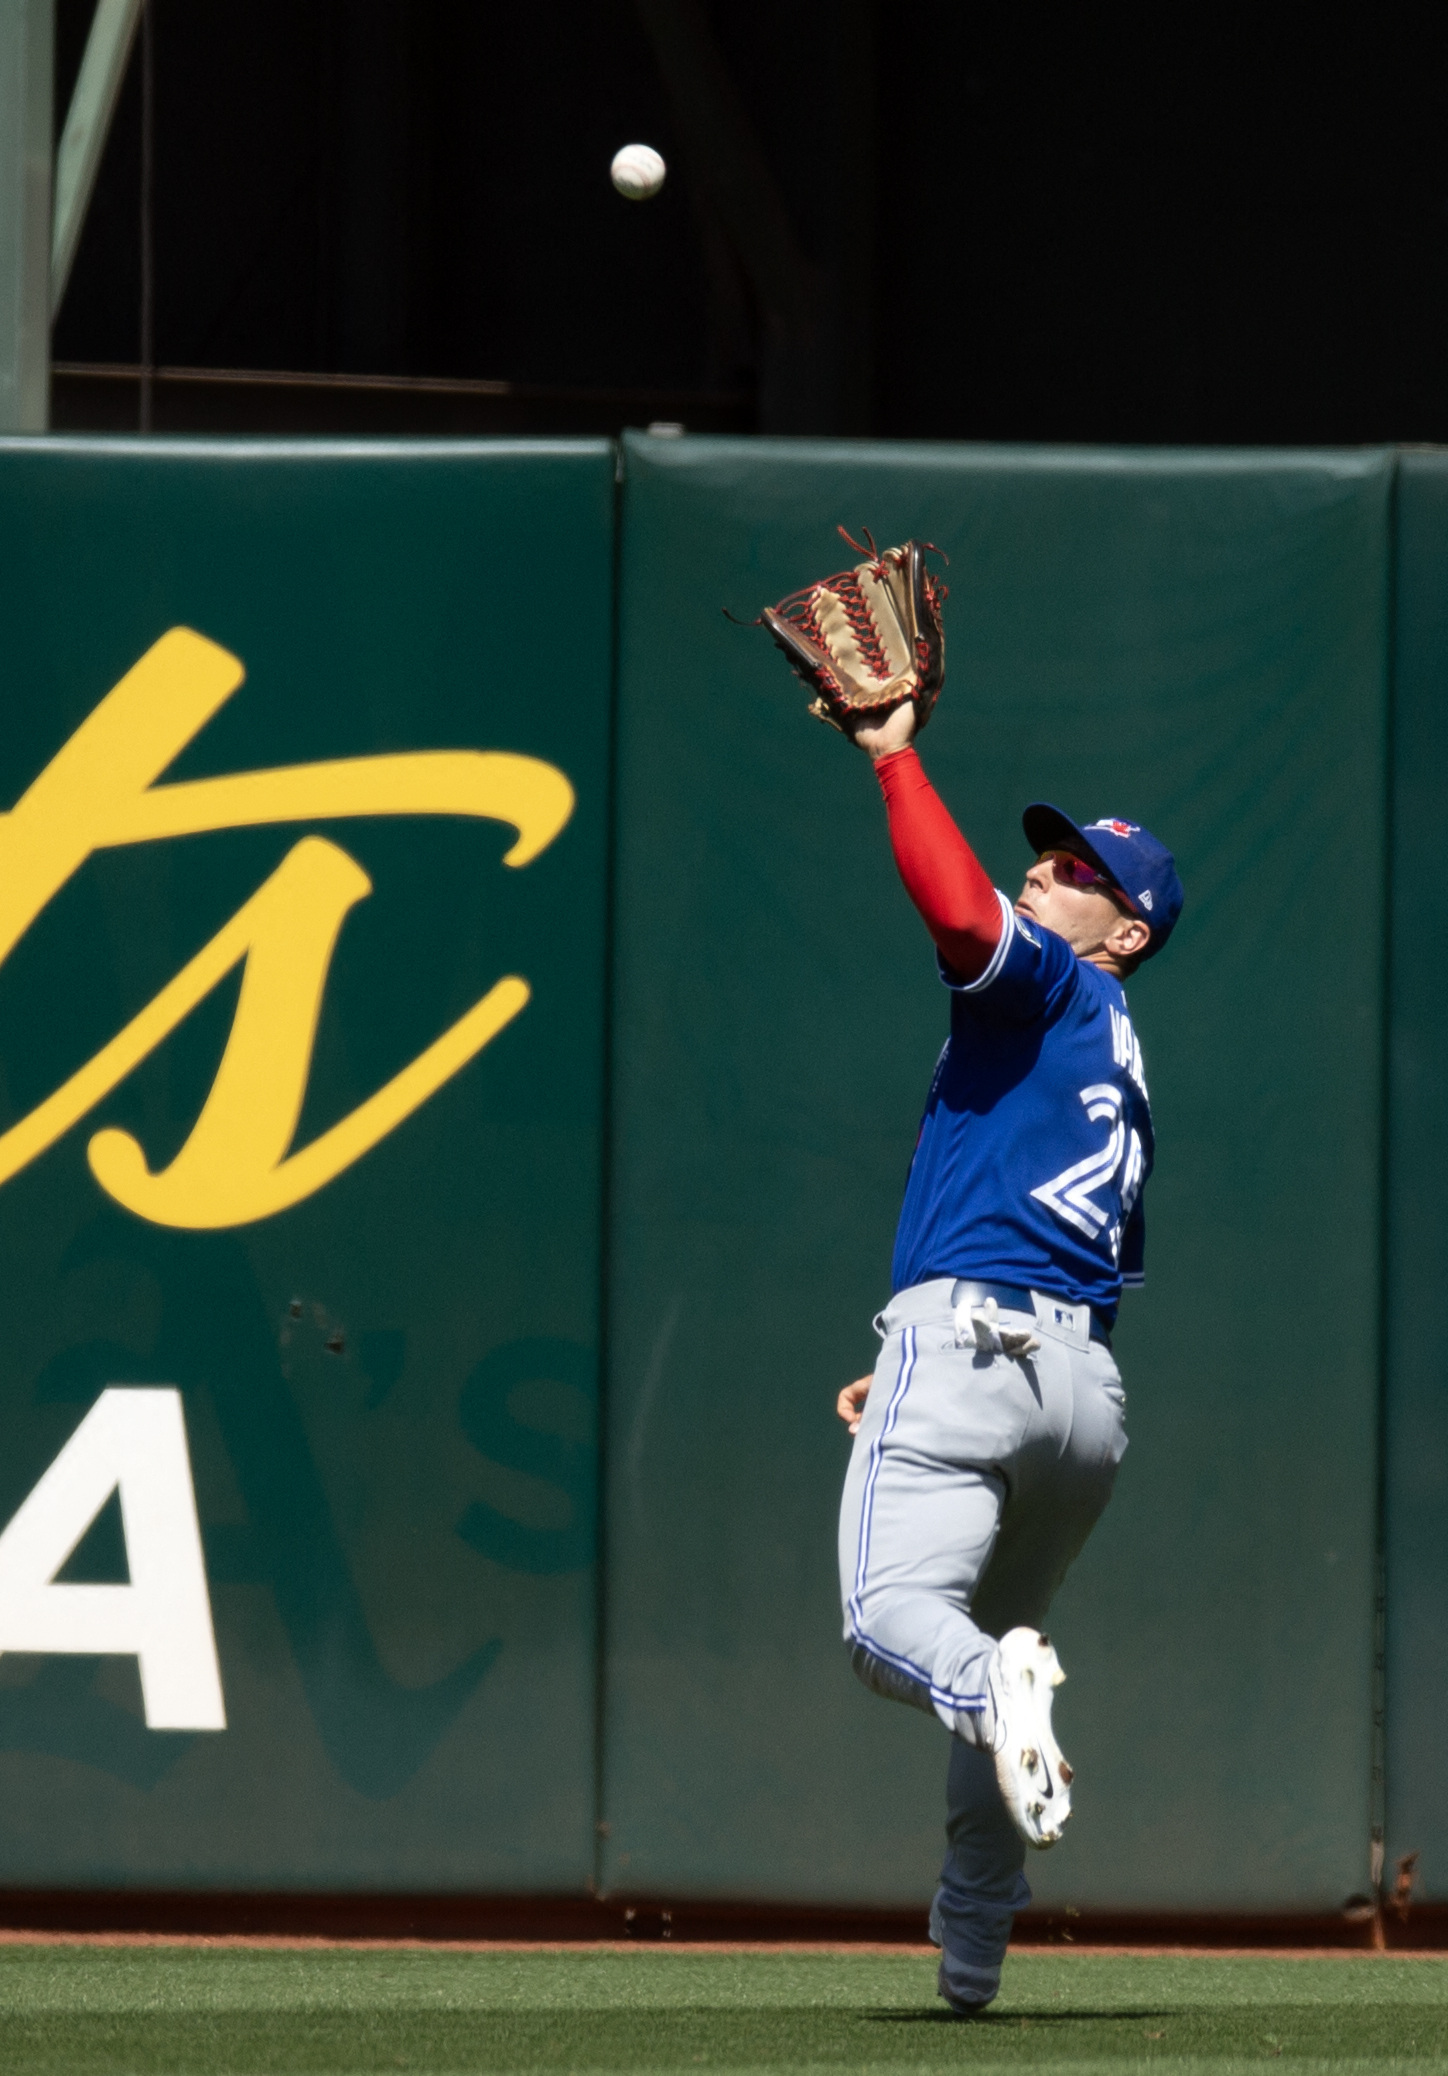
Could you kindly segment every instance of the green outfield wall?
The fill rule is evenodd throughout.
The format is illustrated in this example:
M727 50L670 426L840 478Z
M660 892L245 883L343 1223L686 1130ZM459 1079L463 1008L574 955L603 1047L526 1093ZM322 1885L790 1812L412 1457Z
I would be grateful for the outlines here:
M1118 1338L1132 1441L1115 1501L1062 1595L1052 1625L1071 1675L1059 1718L1084 1786L1068 1843L1029 1869L1041 1902L1152 1910L1325 1911L1366 1886L1383 1797L1374 1608L1387 1558L1387 1841L1448 1893L1448 1805L1430 1769L1448 1664L1448 1397L1421 1310L1443 1262L1440 894L1421 849L1448 772L1448 460L1382 451L1139 453L632 437L611 443L0 442L0 1465L0 1886L585 1893L891 1905L926 1898L939 1856L946 1732L856 1686L839 1639L833 1519L848 1446L833 1395L872 1362L899 1191L947 1012L927 939L896 879L867 764L815 723L764 634L729 624L837 561L835 525L933 539L949 556L949 683L923 755L994 877L1013 888L1027 860L1018 811L1031 798L1146 821L1177 850L1188 902L1170 953L1132 984L1159 1136L1145 1292L1127 1298Z
M26 1496L107 1384L175 1386L183 1394L227 1723L224 1730L147 1728L135 1657L8 1653L0 1658L0 1882L23 1885L582 1889L593 1872L596 1431L614 456L603 442L539 447L8 446L0 454L1 791L8 805L50 767L167 630L182 626L245 668L213 719L189 732L214 659L200 646L147 684L119 739L19 844L0 832L9 887L55 844L51 825L81 829L80 861L0 969L6 1124L12 1129L85 1068L310 841L247 960L79 1122L0 1187L0 1515ZM249 1035L265 1054L252 1077L302 1101L295 1146L308 1147L351 1118L509 975L532 997L427 1099L333 1177L274 1213L236 1220L230 1181L276 1188L264 1091L217 1063ZM121 770L128 740L156 729L182 738L166 787L192 784L194 833L105 842L149 772ZM229 1094L185 1191L137 1210L101 1187L89 1161L101 1127L132 1133L154 1171L203 1141L202 1108ZM572 813L530 863L507 867L527 782L554 771L573 794ZM112 1502L61 1578L125 1579ZM506 750L521 768L490 776L415 761L419 753ZM200 781L292 769L281 789L200 796ZM292 990L321 986L310 1060ZM316 768L368 759L351 792Z
M1180 860L1188 904L1169 954L1132 986L1161 1147L1149 1198L1148 1287L1126 1303L1119 1341L1132 1441L1116 1500L1063 1594L1054 1626L1072 1679L1060 1707L1085 1782L1068 1847L1031 1863L1041 1898L1149 1907L1328 1908L1367 1879L1375 1479L1389 456L1165 456L640 440L627 447L621 631L604 1790L609 1884L786 1896L916 1898L938 1859L946 1733L856 1685L840 1644L832 1518L849 1443L830 1415L838 1384L871 1365L904 1169L948 1013L929 944L894 874L872 774L836 737L803 721L769 642L720 618L781 594L829 553L828 520L933 539L950 554L949 688L922 753L995 877L1013 887L1027 860L1019 808L1041 796L1083 815L1123 812L1166 834ZM1361 1281L1361 1303L1342 1302L1344 1261Z
M1384 1337L1385 1455L1384 1504L1387 1660L1386 1759L1388 1877L1406 1854L1419 1853L1418 1893L1448 1898L1448 1790L1435 1763L1448 1707L1448 1363L1432 1325L1437 1303L1448 1281L1448 968L1448 891L1431 864L1448 797L1448 454L1406 453L1400 461L1396 489L1396 547L1392 949L1389 1026L1391 1047Z

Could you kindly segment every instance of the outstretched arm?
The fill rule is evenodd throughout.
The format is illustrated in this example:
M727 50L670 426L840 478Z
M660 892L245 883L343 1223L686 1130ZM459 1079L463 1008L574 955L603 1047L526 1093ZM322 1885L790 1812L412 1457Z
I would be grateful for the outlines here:
M1001 909L994 887L931 784L912 745L871 754L886 803L893 852L900 875L946 964L961 981L974 981L984 972L999 942L1002 928Z

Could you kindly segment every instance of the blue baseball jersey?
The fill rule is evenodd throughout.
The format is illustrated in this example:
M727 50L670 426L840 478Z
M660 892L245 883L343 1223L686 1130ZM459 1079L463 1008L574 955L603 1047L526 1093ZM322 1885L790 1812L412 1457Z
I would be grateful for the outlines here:
M1152 1168L1154 1141L1142 1057L1120 981L1078 958L1062 937L1015 913L1000 893L1003 933L985 973L967 985L940 962L942 977L952 992L950 1033L930 1087L897 1231L893 1268L895 1291L947 1274L1035 1288L1114 1317L1123 1283L1141 1283L1144 1270L1143 1186Z

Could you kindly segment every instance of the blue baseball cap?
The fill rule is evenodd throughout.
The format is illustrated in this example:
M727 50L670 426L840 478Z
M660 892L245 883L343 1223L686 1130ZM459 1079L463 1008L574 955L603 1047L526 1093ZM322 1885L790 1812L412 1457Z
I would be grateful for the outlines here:
M1146 829L1122 817L1108 817L1080 826L1053 804L1038 802L1028 806L1021 818L1026 838L1037 854L1053 848L1071 849L1093 864L1109 879L1130 910L1148 924L1151 934L1146 956L1154 955L1168 939L1182 909L1183 891L1172 854Z

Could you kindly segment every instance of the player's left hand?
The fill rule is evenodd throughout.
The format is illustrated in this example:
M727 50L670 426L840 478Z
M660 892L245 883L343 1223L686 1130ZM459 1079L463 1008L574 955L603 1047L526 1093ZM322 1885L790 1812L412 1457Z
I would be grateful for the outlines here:
M906 700L882 719L853 721L846 730L852 741L875 760L909 746L918 731L919 721L914 701Z
M837 1398L836 1409L838 1416L846 1425L850 1434L855 1435L860 1428L865 1402L872 1384L872 1376L868 1375L856 1380L842 1389Z

